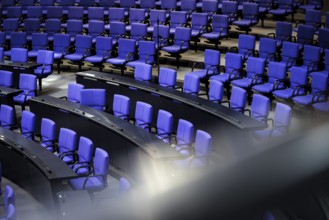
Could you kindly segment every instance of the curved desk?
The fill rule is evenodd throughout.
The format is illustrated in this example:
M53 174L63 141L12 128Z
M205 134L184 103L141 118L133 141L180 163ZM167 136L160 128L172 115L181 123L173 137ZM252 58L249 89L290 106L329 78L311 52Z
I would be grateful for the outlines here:
M36 114L37 124L40 124L41 118L49 118L55 121L58 129L64 127L71 129L77 132L78 136L85 136L93 140L94 146L102 148L109 153L110 163L112 167L127 174L136 180L142 180L144 177L149 178L152 172L156 172L168 160L182 159L182 155L177 152L177 151L159 139L154 135L121 119L107 113L85 106L49 96L40 96L30 100L30 110Z
M57 208L57 204L56 193L68 188L68 186L65 182L69 179L76 178L77 176L74 171L67 166L64 162L50 152L41 147L39 144L24 137L20 134L0 127L0 160L2 164L3 175L27 191L48 208L49 211L54 212Z
M162 87L155 83L139 81L133 79L112 74L94 71L76 72L76 82L82 84L87 88L106 88L107 92L108 107L112 106L114 94L121 94L130 97L131 101L131 105L130 115L134 116L136 101L142 101L153 105L153 122L156 122L157 113L159 109L163 109L172 113L174 117L174 129L177 128L178 119L185 119L193 123L196 129L201 129L210 133L213 138L214 151L219 154L227 156L232 155L237 156L246 154L249 150L245 148L249 140L248 135L248 131L263 129L268 126L247 116L223 106L208 101L202 98L184 93L171 88Z

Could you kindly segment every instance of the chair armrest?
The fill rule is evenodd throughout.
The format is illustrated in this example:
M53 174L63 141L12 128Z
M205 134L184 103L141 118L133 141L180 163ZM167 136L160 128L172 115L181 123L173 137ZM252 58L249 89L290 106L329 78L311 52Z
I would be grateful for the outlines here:
M91 178L98 177L102 177L103 179L104 184L105 182L105 178L107 177L100 174L96 175L94 175L86 177L85 181L84 182L82 189L84 190L87 188L85 188L87 181Z
M84 168L88 168L88 174L86 175L89 175L95 171L93 169L95 168L91 165L89 164L87 165L83 165L79 166L76 170L75 168L74 170L76 174L80 169Z
M258 83L259 78L263 77L263 74L257 74L253 75L251 84L252 86L258 84L257 81Z
M295 87L294 87L292 95L292 97L299 96L301 95L299 94L301 89L306 89L309 87L305 85L300 85ZM305 95L305 90L304 93Z

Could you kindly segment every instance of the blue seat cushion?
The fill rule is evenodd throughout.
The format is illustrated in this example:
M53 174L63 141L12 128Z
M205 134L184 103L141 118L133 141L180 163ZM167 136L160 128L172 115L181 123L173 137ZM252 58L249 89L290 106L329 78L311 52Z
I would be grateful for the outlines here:
M257 85L253 86L252 89L258 92L263 93L271 93L273 90L274 85L270 83L264 83L266 84Z
M41 67L37 67L34 71L35 75L40 76L41 76L41 75L45 77L51 74L52 72L52 68L50 66L46 66L44 69L43 74L42 71L42 65Z
M297 96L293 98L293 101L298 104L303 105L308 105L312 104L313 95L311 94L309 94L305 96ZM324 99L323 97L319 99L319 101L323 101Z
M116 58L112 58L105 61L108 63L110 63L114 65L123 65L127 62L126 61L125 59Z
M83 54L78 53L75 53L66 55L65 56L64 58L72 61L80 61L84 58L83 55Z
M234 79L234 77L233 73L229 79L229 74L224 73L224 74L217 75L210 77L211 80L215 80L219 81L223 83L225 83L232 79Z
M320 102L322 103L317 103L313 105L313 108L319 111L325 112L329 112L329 102Z
M233 24L241 27L249 27L257 24L257 23L256 21L246 20L237 20L239 21L234 21Z
M231 83L232 85L243 88L247 88L251 87L252 83L252 79L248 78L244 78L244 79L233 80Z
M167 46L162 48L162 50L163 50L169 53L178 53L183 52L189 49L188 48L187 46L183 46L182 48L178 45L173 45L171 46Z
M79 167L89 165L86 163L81 163L77 164L74 164L70 167L79 175L87 175L89 173L89 169L84 167L83 167L79 169L78 169Z
M14 102L22 105L23 104L24 104L25 95L23 94L19 94L21 95L18 95L14 97L13 98ZM26 98L26 102L27 101L33 97L31 96L27 96Z
M93 55L95 56L86 57L84 60L91 63L102 63L104 59L103 60L103 56L99 55Z
M104 188L103 179L102 181L101 177L90 177L87 182L85 186L86 189L98 190L102 190ZM81 177L83 178L79 178L71 180L69 182L73 189L78 190L79 190L83 189L83 185L86 179L85 177Z
M227 33L215 32L212 32L208 33L202 34L202 38L203 37L210 40L216 40L227 36Z

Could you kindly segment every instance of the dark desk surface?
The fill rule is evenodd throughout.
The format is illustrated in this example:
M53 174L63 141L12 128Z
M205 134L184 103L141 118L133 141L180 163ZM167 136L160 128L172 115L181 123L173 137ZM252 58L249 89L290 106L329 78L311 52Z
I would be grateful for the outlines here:
M40 146L39 144L24 137L19 133L5 129L0 127L0 142L4 143L4 144L8 145L16 151L19 151L39 169L49 181L56 180L63 180L73 178L77 176L73 170L69 168L66 164L52 153L45 149Z
M165 143L159 139L154 135L123 120L107 113L85 106L75 103L69 102L64 100L49 96L41 96L30 99L30 102L38 103L62 110L66 111L73 114L84 117L97 124L103 126L137 146L153 159L158 160L164 159L169 159L182 158L182 155ZM97 137L100 138L107 138L105 137Z
M235 111L228 108L199 97L190 95L180 91L170 88L163 87L157 84L150 82L137 81L131 78L121 76L113 74L94 71L77 72L75 76L81 77L85 77L93 79L105 81L110 84L137 88L138 90L142 90L149 93L154 93L165 98L174 100L198 109L206 113L225 121L234 126L242 130L254 130L263 129L267 127L265 124L260 122L240 113Z
M6 87L2 86L0 86L0 95L10 95L14 96L17 95L23 91L18 89Z
M0 61L0 66L13 67L29 68L31 68L36 67L41 65L36 63L23 62L25 63L18 62L14 62L7 60L3 60L5 61Z

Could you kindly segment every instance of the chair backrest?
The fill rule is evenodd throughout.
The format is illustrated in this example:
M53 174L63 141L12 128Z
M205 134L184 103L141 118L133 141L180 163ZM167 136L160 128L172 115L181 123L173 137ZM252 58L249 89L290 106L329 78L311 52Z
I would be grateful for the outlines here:
M81 98L80 103L83 105L91 107L95 109L103 111L106 105L106 90L104 89L84 89L82 90L81 91Z
M96 148L95 152L95 156L93 162L94 171L94 175L102 175L103 177L104 178L100 179L102 182L104 187L108 186L107 185L107 176L109 169L109 158L108 154L105 150L98 148Z
M278 80L284 80L286 77L286 68L285 64L274 62L270 62L268 66L268 83L272 83L273 84ZM284 84L283 82L279 84L281 85L282 83L282 85Z
M54 38L53 43L54 50L55 52L59 52L61 53L66 50L64 50L64 49L70 46L70 35L68 34L54 34Z
M182 11L186 11L190 12L191 11L195 11L196 9L196 4L197 0L181 0L181 7L180 7Z
M113 112L114 116L118 117L122 119L126 120L129 118L130 108L130 98L126 96L118 94L114 94L113 105Z
M13 107L7 105L1 104L0 109L0 121L1 127L9 129L11 129L14 123L14 111Z
M131 10L130 8L129 19L130 24L137 23L141 22L145 20L145 14L146 10L144 9L138 8L140 9L136 8L132 8Z
M202 3L202 10L200 11L204 12L211 13L216 13L218 9L218 1L208 0L203 0Z
M149 14L150 18L149 17L150 22L150 26L151 24L152 26L157 24L158 19L159 19L159 23L161 24L165 22L166 20L166 11L164 10L151 10ZM149 0L145 0L147 1Z
M48 34L44 33L32 33L32 48L33 50L46 49L48 42Z
M185 11L172 11L170 15L170 26L171 28L175 28L181 26L183 24L187 23L187 12Z
M309 25L299 25L297 33L297 43L302 44L312 44L313 36L314 38L315 31L314 27Z
M13 84L13 73L10 71L0 70L0 86L11 87Z
M8 18L3 20L3 31L7 34L9 34L14 31L17 31L19 27L19 19L17 18Z
M126 24L123 22L115 21L111 21L110 24L110 35L113 39L117 39L121 37L126 33Z
M324 52L325 56L324 54L324 60L325 70L328 71L329 71L329 51L327 48Z
M191 26L192 30L198 30L205 31L205 28L208 23L208 14L206 13L192 13L191 17L192 15Z
M230 73L233 70L241 71L243 63L242 56L241 54L230 53L226 53L225 59L225 63L226 73Z
M246 105L247 94L246 90L243 89L239 87L233 86L232 89L230 100L230 106L233 110L237 111L241 111L240 112L244 110Z
M222 4L222 14L226 15L230 15L229 16L233 14L236 14L238 10L238 2L234 1L223 1Z
M21 129L22 135L31 139L33 139L33 133L35 132L36 122L36 117L34 113L25 110L22 112L21 125Z
M70 129L64 128L60 128L59 134L58 145L59 149L59 153L72 152L73 152L76 150L77 146L77 136L76 132Z
M142 23L133 23L131 26L131 31L130 33L131 39L140 40L144 40L147 35L147 25Z
M96 36L100 35L104 34L105 30L105 25L104 21L95 20L91 20L87 23L89 24L88 27L88 35L92 36L93 37L98 37Z
M83 18L83 7L79 6L69 6L68 9L68 14L67 12L68 18L69 19L78 19L78 20Z
M37 61L38 64L47 65L51 68L54 60L54 51L46 50L38 50Z
M321 60L321 48L320 48L316 46L306 45L304 46L303 59L303 65L306 66L310 65L310 64L315 65L315 69L317 70L317 64L319 64ZM313 66L309 66L311 67Z
M257 120L266 122L266 120L268 117L270 109L270 100L268 97L258 94L254 94L253 97L251 107L251 117Z
M213 32L228 33L229 21L229 17L226 15L222 15L215 14L212 18L212 22Z
M2 49L5 44L6 42L6 33L4 32L0 32L0 46Z
M79 140L78 151L78 162L81 163L91 163L94 151L94 146L92 141L88 138L81 136Z
M243 54L247 52L245 51L253 51L255 48L256 39L255 36L248 35L242 34L239 35L238 45L238 49L240 54Z
M294 89L297 86L303 86L307 85L308 79L308 72L306 68L298 67L293 66L290 70L290 88Z
M245 2L247 3L243 3L243 7L242 14L244 20L258 21L259 8L259 4L255 3Z
M277 0L279 10L280 9L290 10L289 9L291 10L293 7L294 0Z
M324 92L328 90L328 75L319 73L314 73L312 77L311 87L312 89L312 94L314 94L320 92Z
M212 138L210 134L206 132L201 130L197 130L196 135L194 148L195 150L195 158L196 158L200 159L203 163L207 164L209 162L208 160L213 148L212 143Z
M173 117L171 113L167 111L159 109L161 110L158 111L157 122L156 126L157 128L157 133L158 135L162 135L166 136L169 134L171 134L173 129ZM166 134L168 134L167 135L163 135Z
M308 25L315 27L317 29L321 24L321 20L322 14L321 16L321 12L322 11L318 10L309 9L305 11L305 24Z
M28 50L24 48L12 48L11 51L11 61L14 62L19 62L23 63L27 62L28 54Z
M111 52L111 51L113 48L113 46L112 37L111 37L100 36L96 37L96 53L97 55L110 56Z
M143 8L149 9L157 7L156 6L155 0L141 0L140 3L140 7Z
M156 47L155 46L156 43L153 41L140 41L139 44L139 51L138 49L139 60L144 61L149 64L153 64L155 60Z
M178 27L177 26L174 36L174 44L177 45L181 45L182 41L184 41L183 46L188 47L190 39L191 39L191 30L190 28Z
M27 18L26 20L25 18L24 24L24 28L25 34L26 32L29 36L30 35L34 33L39 31L40 29L40 23L41 25L39 18Z
M45 24L45 32L49 34L48 35L52 36L53 35L56 33L60 33L61 29L61 23L60 19L50 18L51 19L46 19Z
M289 41L292 35L292 23L278 21L277 23L276 21L276 28L275 33L277 41L278 40L285 41Z
M68 84L67 99L67 100L75 103L79 103L81 99L81 90L85 89L84 88L84 85L76 83L72 83L72 82Z
M260 77L264 74L265 70L265 60L260 58L249 57L247 61L247 69L246 67L247 76L248 78L253 79L254 76L257 75L259 76L258 80L255 82L260 83L262 82L262 77Z
M282 61L286 61L285 62L290 60L292 63L294 65L296 61L294 60L298 58L299 54L299 48L298 44L290 42L283 42L282 47L282 54L281 52Z
M159 85L161 86L174 88L176 84L177 72L176 70L168 68L162 67L160 67L159 80Z
M259 57L264 58L265 58L267 62L269 61L273 61L275 60L275 56L277 48L277 44L276 40L268 38L260 38L259 45Z
M139 101L136 102L135 114L135 118L136 122L135 121L136 126L143 128L151 124L152 120L153 107L150 104Z
M63 15L63 11L61 7L57 7L53 6L52 7L48 7L47 10L47 18L61 18Z
M135 65L134 75L134 79L136 80L143 81L150 81L152 78L152 66L148 64L140 63L139 63Z
M82 34L83 27L83 23L82 20L77 20L73 19L75 20L68 20L67 22L67 26L66 30L67 34L68 34L72 37L74 37L78 34Z
M118 57L124 59L126 59L127 54L130 53L134 53L136 50L136 40L130 39L121 38L119 39L118 52Z
M135 0L119 0L119 3L120 7L127 8L133 8L135 5Z
M210 101L217 103L221 102L223 98L224 94L224 85L220 82L216 80L211 80L209 84L209 90L208 94L209 100Z
M200 87L200 79L199 77L194 75L195 74L186 74L184 77L183 90L185 93L193 95L197 95L199 93Z
M219 67L220 63L220 52L217 50L210 49L206 49L204 55L204 59L205 69L211 68L209 69L214 69L218 67Z
M13 204L9 204L8 209L6 211L6 219L9 220L16 220L16 210L14 205Z
M109 20L110 22L115 21L123 21L125 18L125 12L124 8L115 8L111 7L110 9L109 7L109 14L108 12L109 18Z
M176 138L177 136L177 145L192 145L192 144L194 140L194 127L192 123L188 121L183 119L179 119L178 124L177 133Z
M4 204L5 210L8 210L9 205L11 204L15 206L16 203L15 198L15 193L12 187L8 185L6 185L5 190Z
M87 49L90 49L92 46L92 36L82 35L78 35L76 36L75 49L76 47L75 52L78 53L85 53L86 48Z
M3 61L3 57L4 49L3 47L0 47L0 61Z
M22 48L26 45L27 41L27 34L23 32L15 32L11 33L11 35L10 44L12 48Z
M274 120L274 131L283 134L285 134L288 130L291 123L292 114L292 110L291 107L285 104L279 103L278 102L275 109Z
M40 18L42 15L42 7L40 6L27 6L26 10L27 10L26 14L27 18Z
M161 1L161 9L169 10L172 9L176 9L177 5L177 0L169 0L165 1Z
M318 46L323 49L329 49L329 29L324 28L320 28L319 30L318 37Z
M115 5L115 1L113 0L99 0L99 6L104 8L105 9L109 9L109 7L111 7Z
M160 46L164 46L168 45L169 42L168 41L170 37L170 27L165 25L160 25L158 26L154 26L153 35L153 39L156 44L158 44L158 34L159 36L159 40Z
M28 96L32 96L32 97L36 96L37 82L37 77L35 75L27 74L20 74L19 83L19 88L25 92L29 92L28 95Z
M22 16L22 7L12 6L6 8L7 12L7 18L16 18Z
M104 17L104 8L102 7L88 7L88 19L89 21L94 20L102 20Z
M51 142L53 142L56 140L56 125L54 121L47 118L42 118L41 121L41 130L40 128L41 136L41 140L44 142L50 142L46 144L52 144Z

